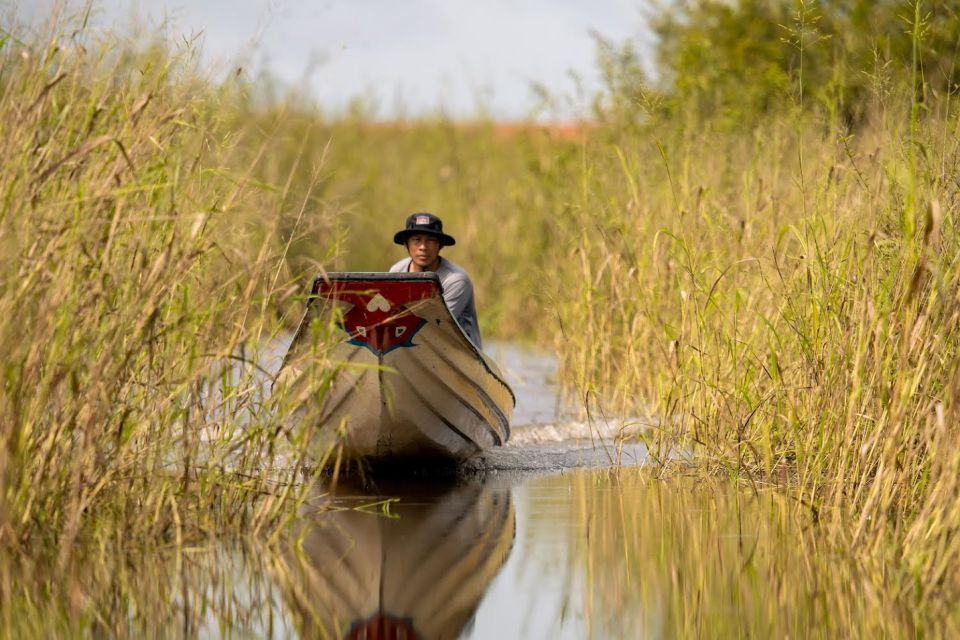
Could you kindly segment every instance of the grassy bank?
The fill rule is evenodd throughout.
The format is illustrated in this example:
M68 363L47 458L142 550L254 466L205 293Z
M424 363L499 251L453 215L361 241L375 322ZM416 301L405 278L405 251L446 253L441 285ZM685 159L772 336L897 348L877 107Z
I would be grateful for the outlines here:
M268 147L246 145L226 123L244 99L239 87L212 84L195 70L191 52L175 52L162 43L133 45L114 34L100 34L77 23L45 26L45 32L0 33L0 158L0 344L3 382L0 398L0 594L4 602L64 602L70 599L73 572L96 571L98 554L136 558L147 548L173 548L177 554L194 541L220 533L270 530L284 521L299 485L291 481L302 450L283 435L290 402L280 397L266 399L256 357L284 325L276 310L278 302L298 292L283 259L289 236L278 225L288 195L282 186L254 181L253 171ZM3 606L3 626L16 629L22 608ZM22 582L23 574L39 577L36 585Z
M587 190L581 200L583 235L572 251L581 258L581 270L568 273L569 282L586 283L559 307L564 326L567 371L582 398L596 397L616 408L644 406L671 426L656 430L651 443L668 448L678 441L696 446L703 462L750 482L783 482L815 519L829 522L836 539L876 560L879 574L896 567L898 586L915 605L960 587L955 566L960 550L955 535L960 457L952 445L957 425L958 251L955 218L958 200L957 121L941 103L917 117L914 105L907 101L887 105L855 138L815 122L773 122L734 137L685 131L664 141L660 133L612 151L603 173L622 184Z

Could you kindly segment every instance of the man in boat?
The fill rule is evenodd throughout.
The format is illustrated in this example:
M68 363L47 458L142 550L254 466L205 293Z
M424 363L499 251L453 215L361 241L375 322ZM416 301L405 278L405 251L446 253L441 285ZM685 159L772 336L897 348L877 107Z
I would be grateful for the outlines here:
M431 271L436 272L441 282L444 300L451 313L468 337L478 349L482 348L481 339L475 306L473 284L464 269L452 262L440 256L441 248L455 244L455 238L443 232L442 220L431 213L420 212L409 215L406 219L405 227L394 235L394 242L405 247L409 256L397 262L390 268L390 272L420 272Z

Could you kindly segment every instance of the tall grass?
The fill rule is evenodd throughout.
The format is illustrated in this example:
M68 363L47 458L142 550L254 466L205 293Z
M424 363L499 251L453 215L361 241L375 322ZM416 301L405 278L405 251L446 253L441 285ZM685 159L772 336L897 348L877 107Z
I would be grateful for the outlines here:
M856 137L814 124L766 123L742 138L689 131L652 131L649 138L611 151L603 185L594 182L578 202L583 233L573 246L581 267L564 274L568 282L584 283L560 308L566 344L565 362L581 394L592 402L592 391L616 408L645 409L658 418L652 443L665 448L680 442L697 445L701 461L751 482L779 477L809 511L835 525L835 538L883 564L892 561L903 570L898 586L916 601L960 587L955 565L960 554L952 523L957 518L960 456L953 445L958 403L958 242L955 219L960 188L956 118L945 111L911 119L911 102L894 102ZM619 163L619 185L610 181Z
M713 121L653 120L639 136L618 136L616 148L591 166L593 176L607 176L581 192L579 222L595 228L574 245L583 265L565 281L586 283L560 309L567 336L578 347L564 361L586 403L598 398L617 408L644 409L652 415L654 448L695 445L701 462L755 485L773 480L797 499L798 508L829 524L830 537L843 549L853 549L898 598L919 609L939 611L958 594L960 549L954 527L959 507L960 456L950 444L956 432L958 397L958 239L955 220L960 193L958 121L952 94L928 92L919 52L927 25L922 3L915 2L906 17L914 53L908 78L873 76L873 94L856 108L866 116L854 132L833 111L823 116L800 108L732 127L713 128ZM798 94L803 100L803 13L809 5L800 2Z
M0 600L24 594L15 557L32 567L48 567L35 575L63 576L98 553L138 555L143 548L172 545L181 553L191 540L226 532L270 530L284 521L300 491L296 473L310 435L299 431L286 438L293 399L265 396L265 358L284 325L276 305L297 290L282 259L291 234L279 225L288 195L283 186L254 181L252 172L268 149L266 140L251 150L226 123L243 102L242 87L212 83L197 71L190 50L172 51L162 43L135 44L84 27L81 19L49 23L41 32L0 32L0 367L0 557ZM58 594L72 583L58 580L39 589ZM9 629L18 610L3 606L3 622Z

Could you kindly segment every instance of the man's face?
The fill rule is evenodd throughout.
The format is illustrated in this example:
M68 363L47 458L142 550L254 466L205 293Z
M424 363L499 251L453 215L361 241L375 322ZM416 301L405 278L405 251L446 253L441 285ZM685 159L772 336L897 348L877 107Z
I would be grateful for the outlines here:
M413 262L419 270L435 267L441 247L438 238L429 234L412 234L406 241L406 247Z

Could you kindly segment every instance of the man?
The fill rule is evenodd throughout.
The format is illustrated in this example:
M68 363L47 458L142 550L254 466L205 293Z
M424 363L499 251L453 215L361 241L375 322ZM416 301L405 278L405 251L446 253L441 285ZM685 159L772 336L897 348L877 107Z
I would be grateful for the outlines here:
M395 234L394 243L405 246L409 256L399 261L390 268L390 272L420 272L431 271L436 272L441 282L444 300L451 313L465 333L477 348L482 348L479 326L475 307L473 286L467 274L462 268L439 255L443 246L452 246L457 241L451 236L444 233L441 219L431 213L419 212L407 217L404 229Z

